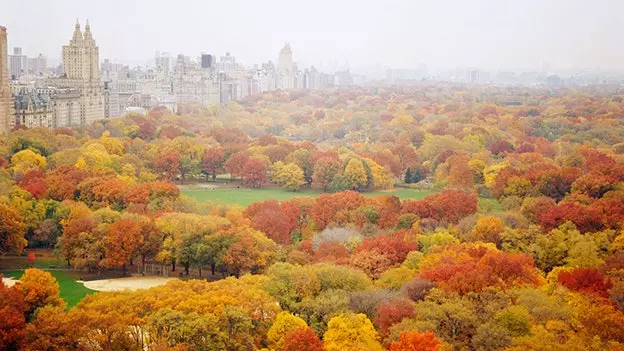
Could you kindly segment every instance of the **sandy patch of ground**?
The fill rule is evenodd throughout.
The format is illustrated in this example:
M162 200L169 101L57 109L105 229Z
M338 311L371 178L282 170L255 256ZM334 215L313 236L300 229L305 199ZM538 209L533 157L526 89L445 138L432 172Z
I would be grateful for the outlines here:
M170 281L179 279L178 278L166 277L156 277L135 276L129 277L114 279L107 279L83 282L84 286L90 289L98 291L119 291L128 290L133 291L139 289L146 289L157 286L163 285Z
M2 280L5 286L10 287L14 285L19 280L16 280L12 278L7 278L3 277Z

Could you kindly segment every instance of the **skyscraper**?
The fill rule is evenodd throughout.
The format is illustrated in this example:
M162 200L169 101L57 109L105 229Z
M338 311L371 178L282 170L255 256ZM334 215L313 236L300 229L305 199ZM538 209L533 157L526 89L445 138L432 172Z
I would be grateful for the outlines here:
M57 94L55 101L56 126L67 126L76 125L85 126L94 121L105 118L103 88L99 75L99 50L92 35L90 26L87 20L84 35L81 31L80 24L76 23L73 36L68 45L62 47L62 65L64 77L59 83L60 87L69 89L68 94ZM76 100L76 95L80 96Z
M283 72L292 72L294 63L293 60L293 55L292 50L289 44L290 43L285 43L285 45L281 50L279 55L278 64L278 69Z
M5 27L0 26L0 133L9 131L10 125L10 119L12 115L12 97L8 83L9 79L8 60L7 31Z

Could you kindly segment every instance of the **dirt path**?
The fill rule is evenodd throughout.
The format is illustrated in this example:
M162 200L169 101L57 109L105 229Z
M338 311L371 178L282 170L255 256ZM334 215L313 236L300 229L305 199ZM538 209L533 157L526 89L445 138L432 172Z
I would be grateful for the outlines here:
M14 285L19 280L12 279L14 278L9 278L3 277L2 280L5 286L10 287Z
M179 278L163 277L154 277L134 276L123 278L98 280L83 282L84 286L90 289L98 291L116 291L146 289L157 286L163 285L171 281L176 280Z

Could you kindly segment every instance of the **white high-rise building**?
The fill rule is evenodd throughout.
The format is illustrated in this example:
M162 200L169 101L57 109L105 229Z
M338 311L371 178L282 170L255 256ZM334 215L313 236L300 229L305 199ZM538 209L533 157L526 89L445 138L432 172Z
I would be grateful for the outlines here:
M10 77L13 79L19 79L22 75L27 73L27 56L22 54L22 49L19 47L15 47L13 50L13 55L9 55Z

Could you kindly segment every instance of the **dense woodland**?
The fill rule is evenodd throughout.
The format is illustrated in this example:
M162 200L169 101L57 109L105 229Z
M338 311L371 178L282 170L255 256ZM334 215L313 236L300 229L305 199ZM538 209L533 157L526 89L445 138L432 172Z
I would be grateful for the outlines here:
M479 87L466 88L434 85L407 92L379 88L316 92L275 92L220 106L181 105L177 116L164 108L95 123L87 129L19 129L0 137L0 255L21 255L28 246L53 248L69 267L92 272L158 263L183 277L192 270L209 279L189 279L135 292L93 294L68 311L51 274L31 268L13 288L0 284L0 349L5 350L270 350L274 351L421 350L624 350L624 94L605 97L577 91ZM200 203L181 195L179 185L194 182L216 183L219 179L244 188L279 187L295 192L316 189L324 194L280 202L268 199L245 208L218 203ZM420 200L402 200L394 196L365 197L362 193L396 187L428 188L436 192ZM479 207L478 197L495 197L501 208Z

